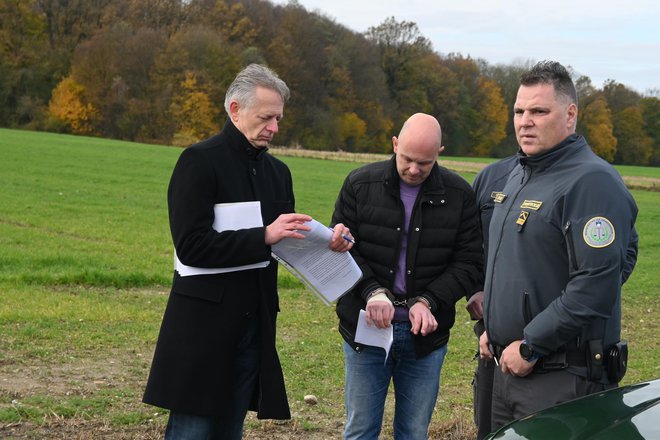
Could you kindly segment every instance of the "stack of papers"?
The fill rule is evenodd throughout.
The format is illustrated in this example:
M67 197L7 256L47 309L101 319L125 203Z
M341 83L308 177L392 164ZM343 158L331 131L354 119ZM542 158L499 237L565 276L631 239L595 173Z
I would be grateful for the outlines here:
M316 220L312 220L306 224L311 227L310 231L297 231L305 236L305 239L286 238L272 246L272 254L279 262L298 278L315 294L325 303L329 304L335 301L352 288L362 278L362 272L350 253L332 251L329 246L333 231Z
M248 229L263 226L259 200L251 202L244 202L217 204L214 207L215 218L212 228L219 232L230 230ZM200 268L184 265L178 258L174 251L175 270L183 277L188 276L214 274L253 269L264 268L269 265L270 260L260 262L248 265L222 268Z

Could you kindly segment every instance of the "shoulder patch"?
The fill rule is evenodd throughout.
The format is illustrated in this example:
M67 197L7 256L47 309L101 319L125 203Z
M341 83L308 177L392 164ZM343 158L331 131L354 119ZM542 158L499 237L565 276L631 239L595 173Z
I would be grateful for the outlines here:
M583 239L588 246L595 248L603 248L613 243L615 238L615 230L613 225L606 217L594 217L586 222L583 231Z

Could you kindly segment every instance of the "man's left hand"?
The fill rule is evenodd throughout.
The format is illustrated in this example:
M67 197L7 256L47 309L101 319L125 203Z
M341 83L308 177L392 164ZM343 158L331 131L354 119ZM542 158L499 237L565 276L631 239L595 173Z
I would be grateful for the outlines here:
M422 336L425 336L435 331L438 326L437 321L426 304L422 301L417 301L409 310L409 318L411 322L411 332L416 335L421 332Z
M529 362L522 358L520 354L519 348L523 340L519 340L513 342L506 347L501 355L500 362L501 371L505 374L510 374L514 376L523 377L531 373L535 364L536 364L537 360Z

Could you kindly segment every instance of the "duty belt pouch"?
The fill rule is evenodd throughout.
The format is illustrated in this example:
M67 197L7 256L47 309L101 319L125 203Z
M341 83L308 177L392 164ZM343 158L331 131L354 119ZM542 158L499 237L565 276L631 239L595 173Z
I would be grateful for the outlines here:
M609 348L606 367L607 371L608 380L612 383L616 384L622 380L627 370L628 350L627 341L620 341Z
M559 351L561 352L556 352L542 358L537 363L541 371L551 371L562 370L568 366L567 360L567 356L565 351Z
M587 357L587 361L588 379L591 381L599 381L602 379L603 371L603 365L604 357L602 340L598 339L596 340L588 340Z

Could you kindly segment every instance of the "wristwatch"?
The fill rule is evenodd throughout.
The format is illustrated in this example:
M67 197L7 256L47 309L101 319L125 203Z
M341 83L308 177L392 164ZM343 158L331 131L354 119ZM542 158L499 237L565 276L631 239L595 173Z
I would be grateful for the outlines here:
M523 339L523 340L519 347L519 352L521 357L525 360L529 362L531 362L539 358L541 354L535 353L531 346L526 343L526 340Z

